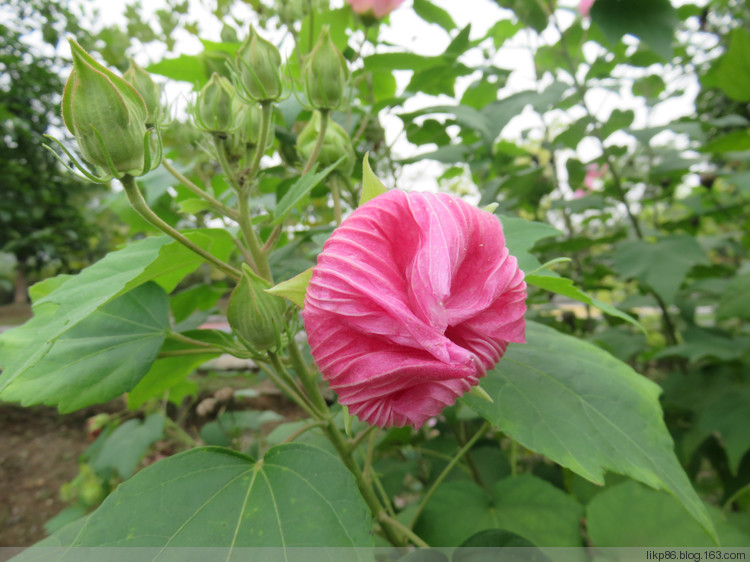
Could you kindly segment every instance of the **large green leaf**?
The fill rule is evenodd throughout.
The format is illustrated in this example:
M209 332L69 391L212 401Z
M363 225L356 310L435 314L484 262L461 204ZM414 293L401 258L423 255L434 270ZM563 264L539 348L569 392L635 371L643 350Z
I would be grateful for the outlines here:
M0 337L1 357L3 372L0 376L0 391L17 377L32 369L49 351L56 340L107 302L148 281L154 280L168 292L172 290L182 278L203 263L203 259L165 235L138 241L108 255L104 258L63 283L34 303L34 317L22 326L3 333ZM225 261L233 249L232 237L223 230L202 230L184 233L191 241Z
M371 517L351 474L336 457L318 448L300 444L286 444L271 448L260 462L226 449L209 447L194 449L161 461L143 470L119 486L88 519L70 545L76 547L86 546L151 547L372 547ZM223 559L229 559L232 553L226 552ZM232 559L241 559L238 551Z
M677 498L691 515L709 532L713 532L712 524L675 455L671 436L665 426L659 402L659 387L604 351L590 344L530 321L526 333L527 343L522 345L511 344L503 358L482 382L482 388L494 399L493 403L468 395L462 398L468 406L527 448L544 455L595 483L603 484L605 470L622 473L656 488L664 489Z
M747 297L750 293L750 273L746 273L732 278L725 290L721 295L717 312L717 318L722 319L737 317L750 320L750 298Z
M676 13L669 0L629 0L625 2L618 0L596 0L590 12L592 21L599 25L607 38L614 46L623 35L630 34L637 37L649 45L651 49L665 59L670 59L672 52L671 42L678 19Z
M61 412L70 412L92 404L104 402L132 389L151 367L170 328L168 298L164 290L154 283L146 283L105 305L52 342L47 351L37 362L7 380L0 394L3 400L20 402L24 405L42 404L56 405Z
M742 26L737 26L730 34L729 48L725 54L715 62L709 71L702 79L703 84L708 88L716 87L724 91L727 96L737 101L750 101L750 33Z
M511 254L517 258L520 269L526 272L534 271L543 265L529 252L537 242L542 239L560 235L560 231L548 224L512 217L500 216L507 247Z
M415 527L415 532L432 546L457 546L479 531L487 529L502 529L518 534L537 546L560 547L572 547L581 546L580 520L583 515L583 508L571 497L547 482L530 475L502 479L494 485L489 493L471 480L460 480L442 483L426 506Z
M660 238L654 244L641 240L623 242L617 247L614 254L614 266L617 272L627 278L635 278L640 282L651 288L669 304L673 303L681 284L689 270L696 265L709 265L709 259L693 237L685 235L671 235Z
M698 413L697 427L705 434L719 434L726 450L730 468L735 474L738 472L742 459L750 448L750 386L737 384L725 387L713 401L709 402L702 411Z
M587 507L587 530L592 541L596 547L707 547L714 546L712 539L681 507L679 503L663 492L647 488L633 481L626 481L601 492L594 497ZM722 546L746 546L750 538L725 521L724 517L717 511L713 516Z

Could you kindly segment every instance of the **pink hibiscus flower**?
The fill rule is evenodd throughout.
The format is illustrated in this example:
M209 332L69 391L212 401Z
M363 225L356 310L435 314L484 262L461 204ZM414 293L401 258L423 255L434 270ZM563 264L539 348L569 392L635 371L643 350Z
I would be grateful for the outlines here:
M306 294L303 316L312 354L322 374L345 405L362 420L381 427L410 425L418 428L473 387L503 355L509 342L525 342L526 285L516 260L507 250L501 224L497 217L448 194L407 193L393 189L359 208L337 228L323 247Z

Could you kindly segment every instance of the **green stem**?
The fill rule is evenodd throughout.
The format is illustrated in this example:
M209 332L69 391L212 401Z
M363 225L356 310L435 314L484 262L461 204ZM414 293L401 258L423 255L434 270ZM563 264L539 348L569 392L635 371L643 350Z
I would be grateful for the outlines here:
M298 437L306 432L311 430L315 428L324 426L328 422L322 421L315 421L305 425L299 429L295 431L282 441L282 443L289 443L294 441Z
M165 351L158 354L158 358L173 357L179 356L194 355L209 354L220 353L218 354L224 353L224 350L214 347L210 347L208 348L193 349L183 350Z
M401 532L418 547L428 548L431 546L412 531L412 530L404 525L396 519L383 512L381 512L378 518L381 523L386 523L392 527L396 528Z
M371 478L375 486L376 490L380 495L381 501L390 515L395 517L395 513L393 509L391 499L388 495L377 473L373 468L374 445L377 434L378 433L372 432L368 443L367 452L365 458L365 463L364 474L366 478Z
M125 190L127 196L131 204L139 215L159 230L173 238L195 253L214 265L220 270L232 278L239 280L241 276L240 272L228 264L220 260L208 252L199 247L179 232L166 223L151 210L142 195L133 176L127 174L120 180Z
M191 436L181 427L174 421L168 416L165 416L165 421L166 429L174 433L175 438L182 443L187 446L191 448L196 446L195 439Z
M309 405L307 401L293 384L290 386L285 379L284 381L283 375L274 371L278 367L274 364L274 369L270 369L266 366L260 365L261 368L266 374L281 390L285 392L311 417L317 420L319 416L317 414Z
M335 173L330 176L330 181L329 183L334 205L334 215L337 225L340 225L342 221L341 194L340 187L339 178Z
M329 409L319 389L315 375L309 370L296 341L294 337L290 337L290 341L288 346L290 361L306 392L311 399L314 406L324 415L329 414Z
M238 194L239 225L242 232L245 243L249 250L252 260L251 265L258 275L270 282L273 283L273 278L267 258L263 251L255 230L252 224L248 198L249 194L247 189L242 189Z
M383 532L387 539L394 545L399 546L404 544L403 538L395 529L396 525L390 522L388 516L375 493L371 483L364 475L360 467L354 459L351 450L332 420L331 419L325 429L330 440L336 449L340 457L346 466L353 475L364 500L368 505L374 518L379 521L386 524L382 525ZM384 515L388 518L384 521L380 518Z
M190 191L194 194L210 203L216 211L234 220L238 220L238 215L236 211L225 206L225 205L191 181L177 170L165 159L161 162L165 168Z
M329 114L329 110L325 109L322 109L317 111L319 112L321 118L320 123L320 128L318 136L312 152L302 172L303 175L308 173L317 159L323 144L326 130L327 129Z
M178 332L171 332L166 336L172 339L184 343L197 346L206 348L210 347L214 347L213 344L188 337Z
M242 187L238 177L228 160L226 150L226 136L222 134L214 134L213 137L218 160L224 172L229 179L230 183L235 190L239 193Z
M261 118L259 138L254 157L248 176L249 183L252 184L259 170L261 160L266 148L272 119L273 106L271 101L263 101L261 104Z
M455 455L434 482L421 501L415 513L409 526L410 529L413 529L419 517L432 496L443 481L462 457L469 451L474 444L490 427L489 422L484 422L480 428L472 437Z
M509 459L511 471L511 476L514 477L518 474L517 466L518 460L518 445L515 440L511 439L510 448L510 459Z

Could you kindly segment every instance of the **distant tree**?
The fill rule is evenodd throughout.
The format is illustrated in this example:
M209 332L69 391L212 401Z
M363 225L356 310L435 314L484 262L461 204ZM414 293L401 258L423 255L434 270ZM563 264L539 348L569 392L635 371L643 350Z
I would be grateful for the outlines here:
M45 148L43 135L53 127L61 127L59 104L64 81L60 74L64 63L56 56L54 47L65 31L72 29L78 36L85 35L64 3L45 0L20 1L12 0L0 9L0 64L0 190L2 200L0 207L0 251L14 254L18 263L14 301L26 300L27 281L43 271L66 272L78 270L95 258L102 239L87 210L93 194L100 193L102 188L79 182L65 170ZM41 51L47 46L52 55Z

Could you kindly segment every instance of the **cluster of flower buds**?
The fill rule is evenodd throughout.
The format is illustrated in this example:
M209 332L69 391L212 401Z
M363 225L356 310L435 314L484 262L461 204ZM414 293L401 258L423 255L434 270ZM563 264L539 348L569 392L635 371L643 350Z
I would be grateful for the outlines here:
M140 176L159 165L161 158L161 144L157 134L154 142L151 134L161 113L160 105L160 90L143 69L133 67L127 78L119 76L94 60L79 44L71 39L70 44L73 57L73 69L65 87L62 104L62 114L65 125L75 137L84 159L95 166L99 173L95 175L81 165L65 150L80 172L91 181L104 182L127 175Z

